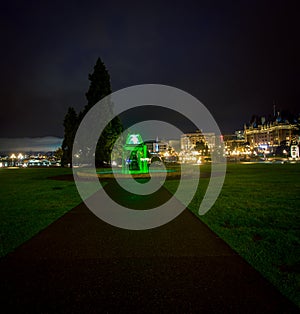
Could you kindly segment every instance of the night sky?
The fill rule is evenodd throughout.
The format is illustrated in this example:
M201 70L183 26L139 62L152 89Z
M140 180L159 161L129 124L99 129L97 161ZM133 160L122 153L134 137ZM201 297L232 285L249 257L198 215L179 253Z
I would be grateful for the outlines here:
M270 114L275 100L278 109L290 109L296 113L299 109L299 19L296 1L177 1L164 2L144 1L94 1L67 2L63 1L6 1L1 7L1 59L1 90L0 137L22 137L63 136L63 119L69 105L80 111L86 103L85 94L89 86L88 75L92 70L97 58L101 57L110 74L113 91L136 84L154 83L169 85L185 90L200 100L212 113L225 135L243 127L253 114Z

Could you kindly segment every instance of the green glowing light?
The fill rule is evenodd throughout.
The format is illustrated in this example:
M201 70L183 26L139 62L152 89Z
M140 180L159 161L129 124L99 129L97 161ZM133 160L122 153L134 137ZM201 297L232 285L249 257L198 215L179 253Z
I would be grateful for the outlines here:
M126 139L126 143L123 147L122 168L122 173L127 174L134 174L149 173L148 163L147 152L147 147L144 143L140 134L129 134Z
M143 144L143 142L142 138L140 134L129 134L126 141L126 144L129 145L133 144L134 145Z

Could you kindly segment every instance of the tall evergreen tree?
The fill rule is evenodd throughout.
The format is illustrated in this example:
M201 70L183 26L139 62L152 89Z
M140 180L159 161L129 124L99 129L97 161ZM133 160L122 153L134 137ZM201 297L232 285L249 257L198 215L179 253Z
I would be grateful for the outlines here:
M111 91L110 76L104 64L101 60L102 59L98 58L94 67L94 70L92 74L89 74L90 85L88 90L86 94L86 97L88 102L84 109L84 114L100 100L107 96L107 95L111 94Z
M72 149L74 140L78 125L78 118L75 110L73 107L69 107L63 123L64 127L64 139L62 144L62 148L63 152L61 163L63 167L64 166L70 164L70 167L72 167Z
M110 76L103 62L98 58L92 74L89 74L90 85L86 94L87 104L78 116L73 108L69 108L64 121L65 133L62 147L63 151L62 165L70 164L72 167L72 148L77 129L85 115L96 103L111 93ZM106 163L110 163L111 159L111 154L113 146L123 129L120 119L116 117L110 121L103 131L98 141L96 149L96 154L95 158L97 167ZM112 104L110 104L105 107L101 108L103 114L112 113ZM86 150L83 154L87 153L88 149L87 147Z
M88 102L83 111L79 115L80 121L88 111L99 101L111 93L110 76L103 62L98 57L96 64L95 64L93 73L89 75L90 84L86 97ZM102 133L97 144L96 153L96 165L99 166L105 163L110 163L111 159L111 152L114 144L123 129L120 119L116 117L111 121L110 121ZM110 104L110 107L100 109L103 110L103 114L106 114L107 112L112 113L112 104Z

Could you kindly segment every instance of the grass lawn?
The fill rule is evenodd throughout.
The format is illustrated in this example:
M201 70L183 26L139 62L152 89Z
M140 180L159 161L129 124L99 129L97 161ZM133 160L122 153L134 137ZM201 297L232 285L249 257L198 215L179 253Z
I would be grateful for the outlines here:
M300 307L300 187L300 164L228 164L225 182L221 193L217 201L210 211L203 216L198 217L205 223L253 266L258 270L284 294L292 300ZM197 194L189 205L189 209L197 215L198 208L208 183L208 177L200 180ZM173 193L178 183L170 180L164 184ZM209 171L205 167L201 171Z
M204 222L280 290L300 307L300 164L228 164L227 175L221 194L213 207L206 215L199 217ZM71 174L71 169L55 168L32 168L30 169L0 169L0 257L5 255L30 238L72 208L81 202L74 183L69 181L52 180L47 177L67 174ZM198 207L210 179L204 175L200 182L197 193L188 208L197 215ZM178 185L178 180L174 179L165 181L164 186L174 193ZM201 167L201 173L210 172L209 166Z
M49 176L53 176L72 173L70 169L56 168L29 168L21 169L17 168L11 169L4 168L0 170L0 257L5 255L24 242L82 201L73 182L47 179Z

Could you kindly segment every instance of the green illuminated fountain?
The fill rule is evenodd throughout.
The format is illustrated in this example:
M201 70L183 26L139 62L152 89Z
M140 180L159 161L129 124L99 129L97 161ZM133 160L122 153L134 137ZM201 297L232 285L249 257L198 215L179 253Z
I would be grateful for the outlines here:
M122 167L122 174L141 174L149 172L147 154L147 147L144 143L140 134L128 134L125 145L123 146Z

